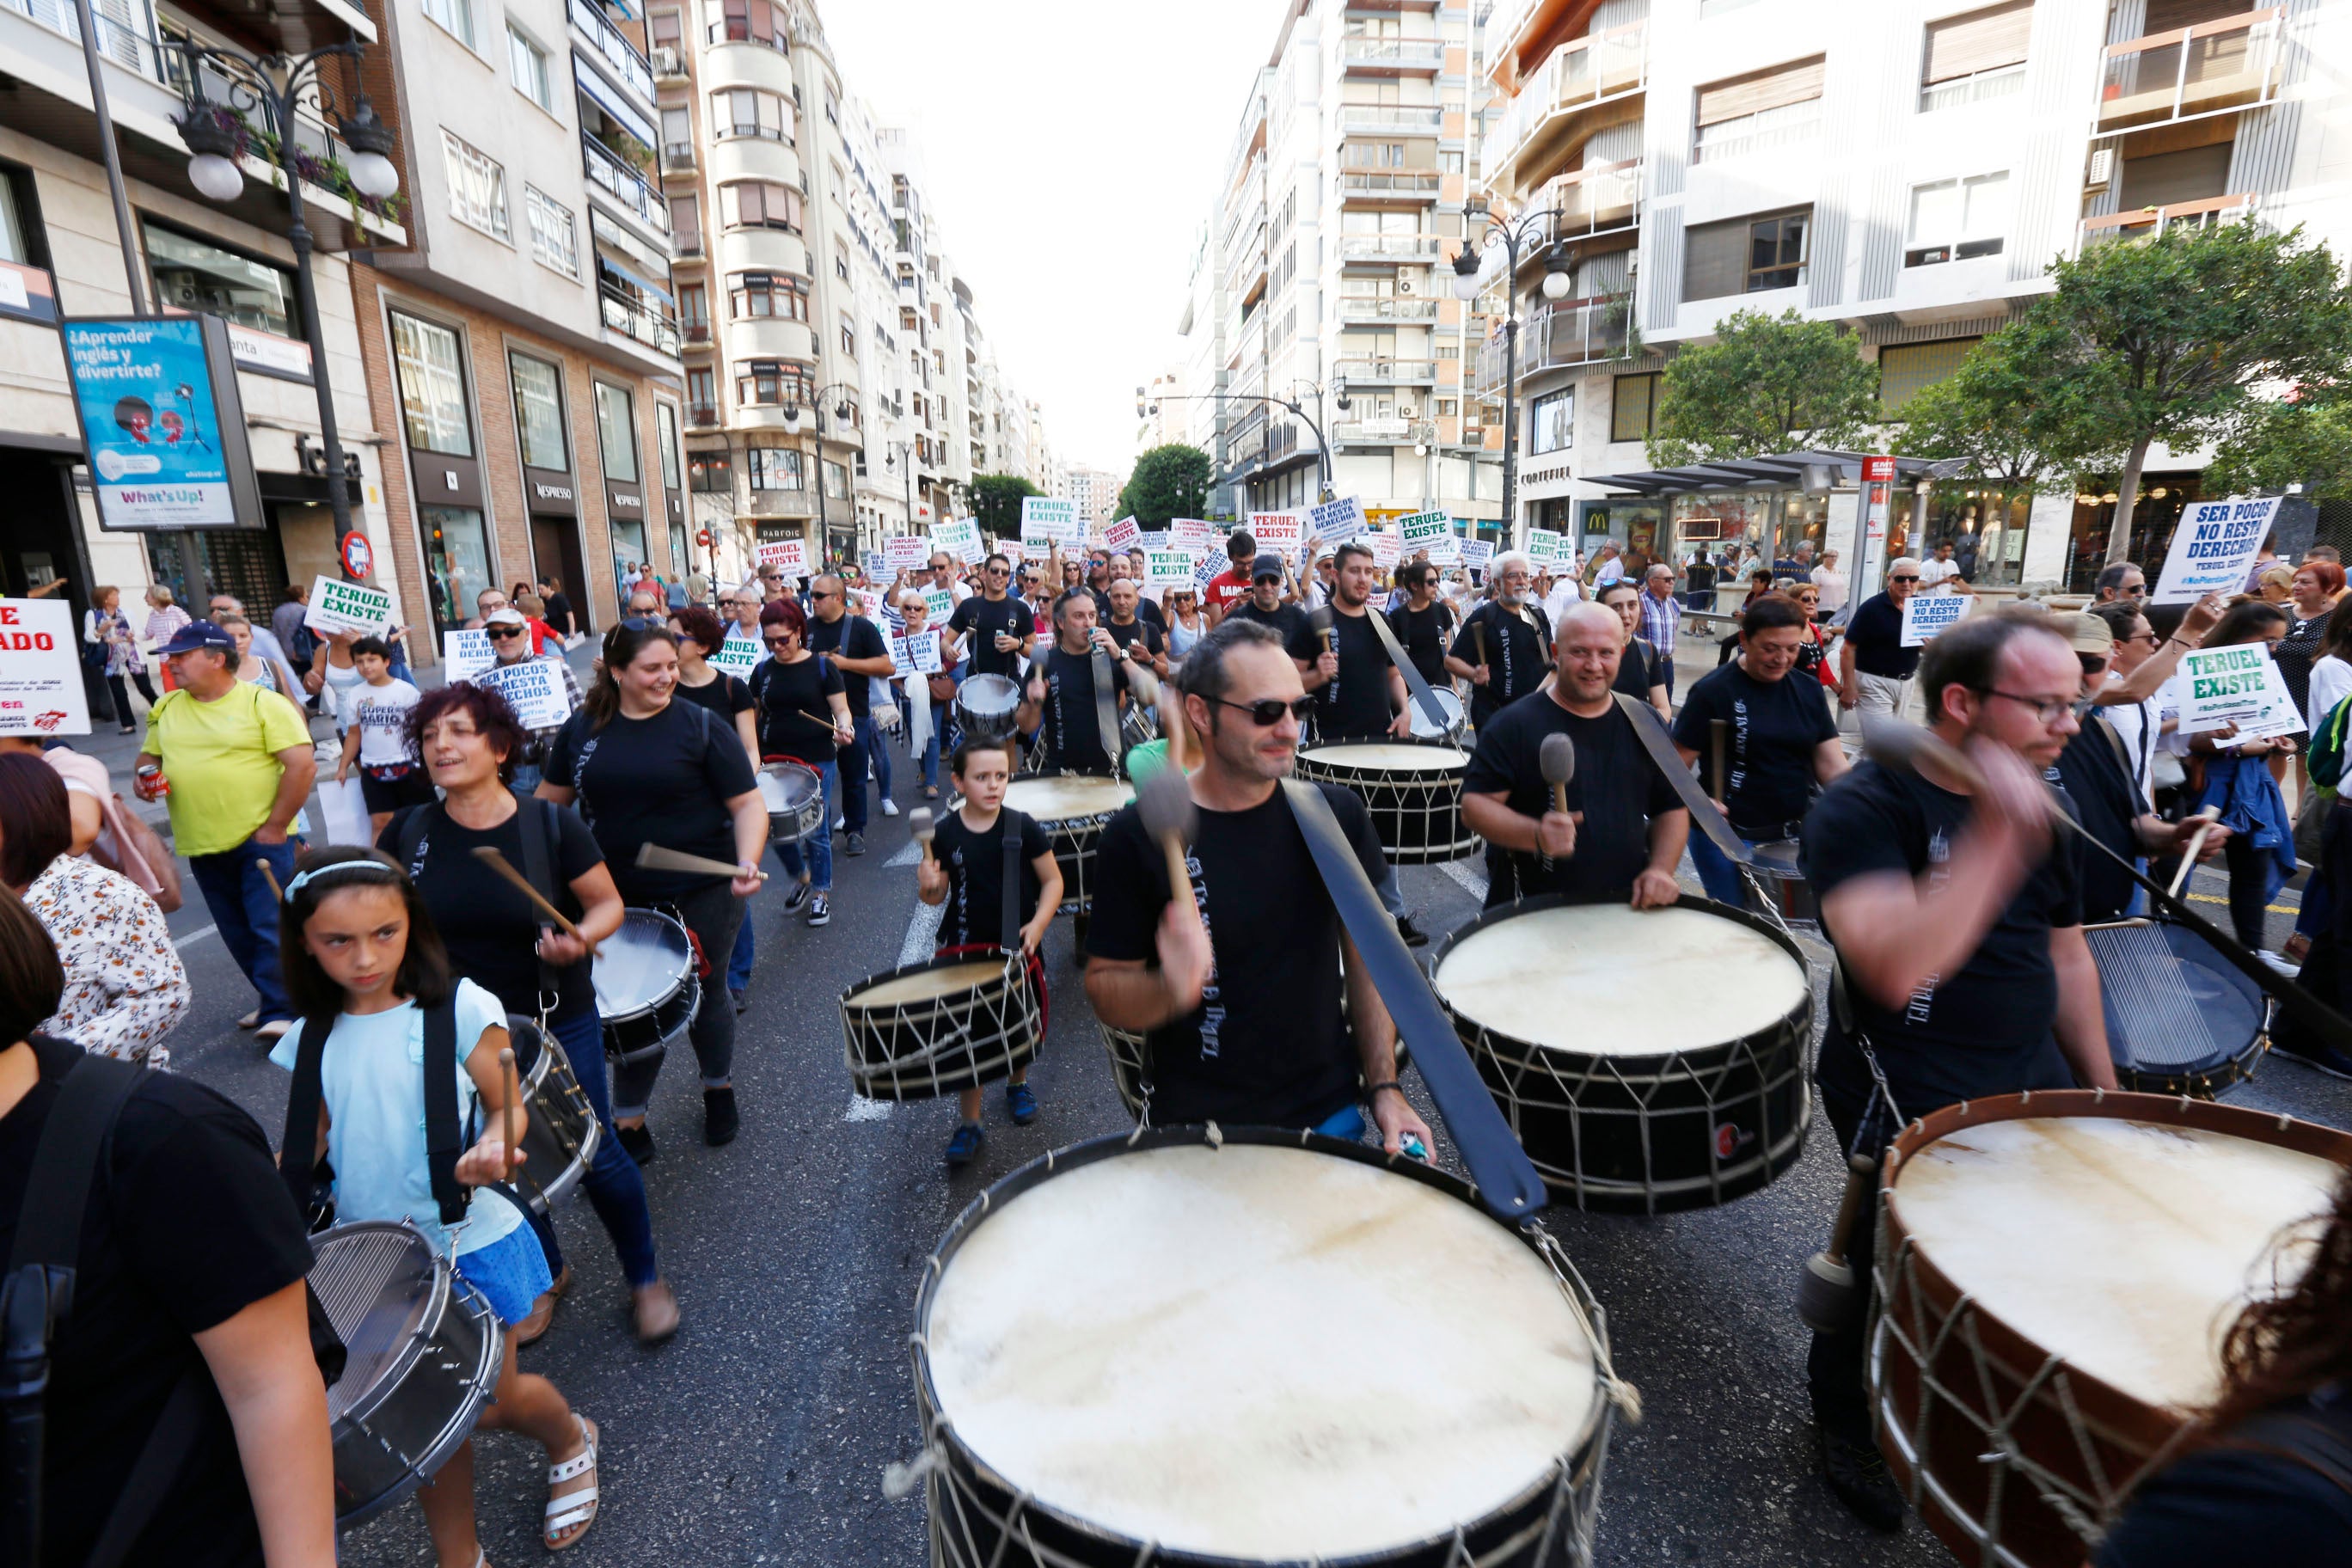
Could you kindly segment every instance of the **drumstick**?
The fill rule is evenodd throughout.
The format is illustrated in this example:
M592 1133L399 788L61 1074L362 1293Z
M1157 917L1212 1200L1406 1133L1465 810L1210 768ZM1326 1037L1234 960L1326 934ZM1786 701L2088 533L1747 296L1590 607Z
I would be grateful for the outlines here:
M1185 867L1184 844L1193 826L1194 809L1184 773L1173 766L1154 775L1138 790L1137 804L1143 827L1161 844L1170 877L1171 898L1181 896L1188 909L1198 910L1191 897L1191 880Z
M641 845L634 864L639 868L689 872L732 879L741 873L735 865L646 842ZM770 875L761 869L751 873L760 880L766 881Z
M916 807L909 810L908 820L910 836L920 846L921 857L927 862L933 859L933 843L936 830L931 811L926 807Z
M1832 1333L1849 1325L1856 1305L1854 1277L1848 1258L1853 1229L1862 1221L1865 1197L1877 1163L1860 1153L1850 1156L1848 1173L1831 1236L1825 1248L1810 1258L1801 1278L1798 1303L1800 1317L1817 1331Z
M799 716L819 724L830 731L836 731L850 724L848 721L820 717L805 710L799 710Z
M501 1115L503 1141L505 1144L503 1178L510 1182L513 1177L519 1155L520 1131L518 1121L520 1111L519 1076L514 1050L510 1045L500 1049L499 1058L505 1099Z
M541 896L527 879L508 862L498 848L488 846L478 846L470 852L522 891L529 900L551 920L567 935L585 941L574 923Z
M259 869L271 891L274 902L283 904L284 896L275 877L271 863L266 858L257 858L255 865Z
M1539 768L1542 777L1550 788L1553 809L1564 816L1568 815L1567 786L1574 776L1576 757L1574 744L1570 737L1564 733L1554 733L1544 738L1539 748Z
M2198 860L2210 829L2218 818L2218 807L2209 807L2189 819L2200 824L2190 839L2168 889L2172 898L2179 898L2184 884Z
M1714 798L1719 802L1726 799L1726 763L1728 724L1726 720L1717 719L1710 721L1711 759L1713 777L1715 785Z

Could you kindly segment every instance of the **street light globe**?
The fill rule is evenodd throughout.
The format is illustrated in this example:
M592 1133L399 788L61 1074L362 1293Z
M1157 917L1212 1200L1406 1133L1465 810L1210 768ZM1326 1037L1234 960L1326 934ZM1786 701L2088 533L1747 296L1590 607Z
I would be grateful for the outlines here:
M1548 271L1541 283L1541 291L1547 299L1554 300L1564 299L1571 289L1571 276L1569 272L1560 270Z
M377 152L353 151L346 164L353 187L362 195L379 200L391 196L398 188L398 172L388 157Z
M215 153L202 153L191 158L188 167L189 180L199 193L215 201L225 202L236 199L242 193L245 177L242 171L230 158Z
M1464 271L1457 269L1453 283L1453 289L1458 300L1466 301L1475 300L1480 291L1481 280L1479 271L1474 267L1471 270Z

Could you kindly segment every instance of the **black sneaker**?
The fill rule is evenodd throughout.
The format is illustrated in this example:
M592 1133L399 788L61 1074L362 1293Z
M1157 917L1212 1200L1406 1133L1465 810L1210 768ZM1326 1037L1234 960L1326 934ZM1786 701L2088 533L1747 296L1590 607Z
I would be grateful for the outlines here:
M1427 944L1430 939L1428 935L1414 924L1409 916L1398 916L1396 920L1396 926L1399 933L1409 947L1420 947Z
M1851 1514L1871 1529L1890 1534L1900 1531L1906 1510L1905 1499L1879 1452L1825 1433L1821 1435L1825 1481Z
M732 1142L740 1131L740 1117L735 1094L731 1087L703 1089L706 1114L705 1131L706 1144L711 1147L721 1147Z
M615 1131L622 1147L640 1168L651 1165L657 1154L656 1145L648 1127L640 1125L635 1127L617 1126Z
M846 835L845 855L849 857L861 857L866 852L864 836L861 832L851 832Z
M2316 1042L2291 1047L2274 1042L2269 1047L2271 1054L2340 1079L2352 1080L2352 1057L2329 1046Z
M810 900L805 924L812 928L823 927L830 922L830 900L828 895L817 894Z
M798 910L810 898L812 889L810 881L803 879L795 882L786 895L782 906L784 912L789 913Z

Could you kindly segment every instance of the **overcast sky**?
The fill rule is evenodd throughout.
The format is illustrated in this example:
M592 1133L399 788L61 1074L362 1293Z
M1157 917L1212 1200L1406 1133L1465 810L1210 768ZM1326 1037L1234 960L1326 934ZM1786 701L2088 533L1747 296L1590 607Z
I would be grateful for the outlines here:
M822 18L847 90L866 100L883 123L907 124L916 134L928 178L927 196L952 260L973 291L979 319L1006 377L1043 408L1060 457L1124 474L1135 453L1134 389L1171 361L1190 260L1255 72L1272 51L1285 0L1194 0L1177 7L1124 0L819 0Z

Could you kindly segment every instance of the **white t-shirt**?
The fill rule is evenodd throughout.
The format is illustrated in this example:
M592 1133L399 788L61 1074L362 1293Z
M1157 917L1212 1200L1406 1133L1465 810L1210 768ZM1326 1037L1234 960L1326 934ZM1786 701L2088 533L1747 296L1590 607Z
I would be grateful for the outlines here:
M1811 580L1820 591L1818 609L1823 616L1843 608L1847 602L1848 587L1844 574L1824 565L1814 567L1811 574Z
M1567 610L1583 598L1581 584L1574 575L1563 575L1557 581L1541 604L1548 622L1553 628L1560 626Z
M2316 659L2311 668L2308 686L2308 711L2305 715L2306 728L2315 731L2335 706L2352 695L2352 663L2333 655Z
M1948 591L1951 581L1959 576L1959 567L1957 561L1946 561L1931 558L1921 563L1919 591L1924 593Z
M359 760L362 766L383 766L417 760L409 745L406 731L408 714L421 702L421 693L412 683L394 679L380 686L362 681L349 691L343 701L352 723L359 726L361 736Z

